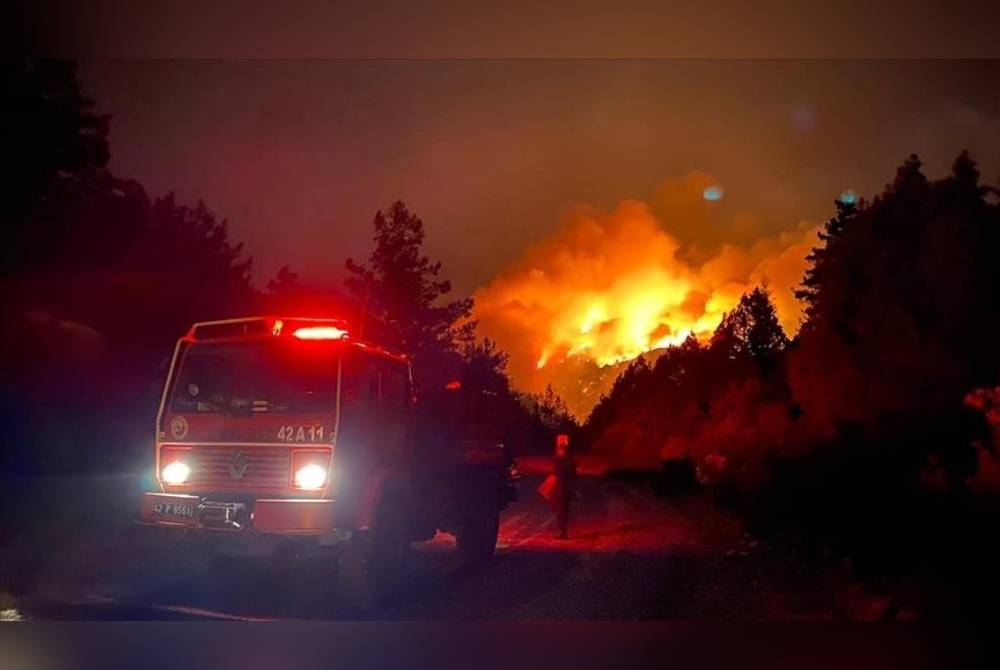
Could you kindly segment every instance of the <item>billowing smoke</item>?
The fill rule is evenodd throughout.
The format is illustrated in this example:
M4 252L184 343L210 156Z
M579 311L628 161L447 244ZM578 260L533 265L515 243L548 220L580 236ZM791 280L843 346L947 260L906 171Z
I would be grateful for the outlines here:
M556 232L527 249L521 258L475 294L474 317L480 321L480 333L495 339L511 355L510 370L516 387L538 393L550 382L578 414L585 415L601 391L613 380L612 369L601 374L599 366L609 366L684 340L690 333L705 339L746 291L765 282L771 290L783 326L790 335L798 329L801 307L791 292L804 275L805 257L817 242L815 225L806 223L774 236L754 237L761 224L755 216L738 214L727 217L719 210L723 189L707 173L695 172L664 182L653 203L623 200L609 213L581 205L570 214ZM592 370L601 380L580 378L583 369Z

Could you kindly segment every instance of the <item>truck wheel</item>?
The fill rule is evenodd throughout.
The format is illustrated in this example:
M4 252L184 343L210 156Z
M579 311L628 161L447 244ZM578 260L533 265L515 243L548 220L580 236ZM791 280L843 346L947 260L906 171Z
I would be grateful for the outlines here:
M469 515L455 534L458 552L463 562L467 565L481 565L489 561L494 555L498 538L499 524L499 510L493 507L489 509L483 509Z
M409 545L403 533L403 525L397 513L390 513L378 518L370 530L357 532L339 555L337 565L337 578L340 591L348 603L362 610L369 610L383 604L401 586Z

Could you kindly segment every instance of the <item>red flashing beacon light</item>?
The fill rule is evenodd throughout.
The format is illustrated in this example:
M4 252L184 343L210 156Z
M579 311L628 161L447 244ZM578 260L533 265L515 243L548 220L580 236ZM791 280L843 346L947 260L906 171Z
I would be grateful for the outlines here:
M335 340L345 338L348 334L346 330L331 326L310 326L308 327L301 327L293 331L292 335L298 339L309 340Z

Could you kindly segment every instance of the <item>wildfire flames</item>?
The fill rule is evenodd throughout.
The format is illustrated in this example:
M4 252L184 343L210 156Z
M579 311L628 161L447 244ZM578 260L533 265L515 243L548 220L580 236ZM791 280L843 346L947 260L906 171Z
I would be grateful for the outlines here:
M551 382L561 394L572 396L554 367L580 356L603 366L631 359L643 353L682 342L690 333L701 338L711 333L744 292L764 282L770 287L783 327L791 334L798 329L801 308L790 290L800 282L805 268L805 257L816 243L816 225L803 223L792 230L768 237L752 237L752 229L760 222L745 213L720 223L719 203L703 194L721 192L710 175L697 172L664 183L654 204L625 199L610 213L579 206L556 233L536 243L514 264L475 294L475 315L483 332L511 354L510 370L516 385L535 392ZM712 234L747 238L741 243L713 241Z

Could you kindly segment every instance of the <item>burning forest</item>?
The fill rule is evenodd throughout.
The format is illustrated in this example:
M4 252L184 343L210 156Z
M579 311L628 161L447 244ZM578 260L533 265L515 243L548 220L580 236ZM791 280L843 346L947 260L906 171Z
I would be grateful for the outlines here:
M746 292L759 285L770 288L782 327L791 335L798 331L803 309L793 294L807 268L807 256L818 241L818 225L803 221L773 236L753 236L763 225L750 213L731 213L720 208L723 190L707 172L693 172L661 183L654 203L625 199L609 212L581 205L568 214L556 232L537 241L510 267L473 295L480 332L494 339L511 356L509 368L514 384L530 392L542 392L549 383L583 419L629 360L682 343L690 336L705 342ZM710 236L731 231L744 242L716 242Z

